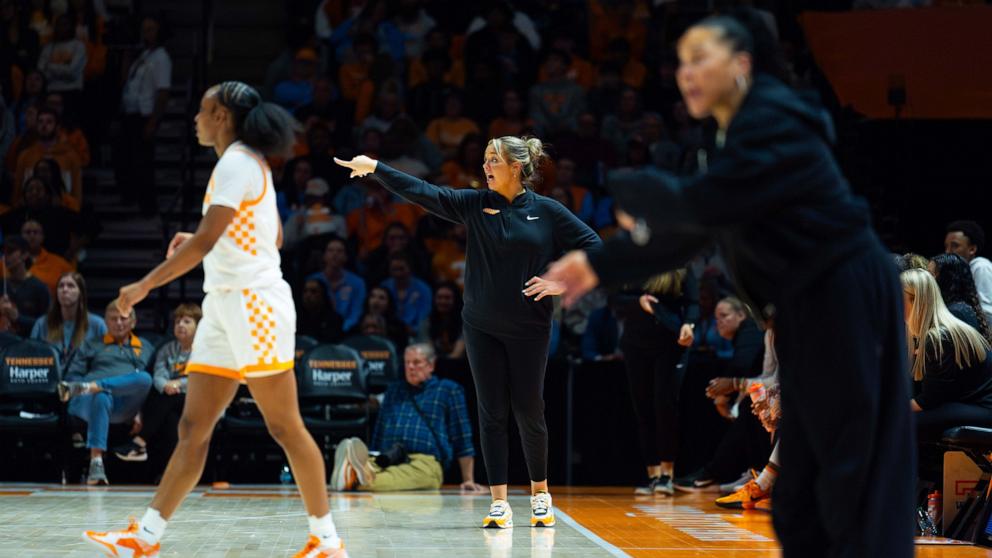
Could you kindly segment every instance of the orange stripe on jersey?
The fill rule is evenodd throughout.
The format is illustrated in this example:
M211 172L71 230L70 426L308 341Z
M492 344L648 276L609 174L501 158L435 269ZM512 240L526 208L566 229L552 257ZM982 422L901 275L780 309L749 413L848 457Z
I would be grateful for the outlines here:
M267 164L264 159L257 154L247 149L239 149L239 150L251 156L261 167L263 178L263 190L257 198L253 200L246 200L242 202L240 207L242 210L246 208L260 203L266 193L268 186L268 180L267 180L269 169Z
M204 195L203 205L208 206L210 205L212 198L212 193L214 189L215 183L214 177L212 172L209 180L207 189Z
M282 362L261 363L253 365L249 365L242 368L241 371L246 374L265 372L280 372L290 370L294 368L295 364L293 361L288 361Z
M186 373L202 373L219 376L240 381L242 378L240 371L199 363L189 363L186 367Z

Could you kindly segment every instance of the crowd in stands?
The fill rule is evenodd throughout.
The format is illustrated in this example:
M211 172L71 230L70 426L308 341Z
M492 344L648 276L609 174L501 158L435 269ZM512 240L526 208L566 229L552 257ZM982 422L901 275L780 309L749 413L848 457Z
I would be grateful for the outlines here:
M606 238L617 229L608 187L613 170L628 166L690 174L704 167L712 133L688 116L675 84L674 40L681 20L674 1L586 0L579 2L488 2L459 6L415 0L323 0L304 25L293 23L287 49L268 66L263 93L293 113L302 125L292 154L270 161L284 227L283 269L296 294L299 335L334 344L356 334L384 336L422 375L386 392L372 440L348 440L345 454L361 443L383 452L399 441L412 450L404 470L392 462L346 464L341 457L334 478L337 488L438 486L446 468L459 461L465 486L474 490L472 436L466 431L462 387L431 376L436 359L464 360L461 319L467 230L396 198L370 177L353 179L332 160L365 153L424 180L452 188L484 188L482 158L488 137L535 134L552 147L534 190L557 200ZM0 149L4 154L0 216L4 250L0 329L53 344L62 358L68 413L86 425L77 435L91 452L90 484L107 482L102 462L110 423L136 423L132 439L114 450L122 460L156 460L159 473L172 446L186 386L181 371L201 314L194 304L175 309L173 340L157 350L134 333L135 320L108 306L102 317L88 311L85 279L76 271L81 251L99 229L85 195L83 172L97 156L90 139L107 140L88 104L108 79L107 14L93 8L102 2L3 2L0 11ZM732 290L717 255L705 253L682 269L615 293L594 292L570 310L556 310L552 356L576 355L585 361L624 362L646 474L637 492L672 494L675 489L732 492L720 505L767 508L778 465L774 433L779 416L773 325L757 322ZM896 258L903 272L911 376L918 384L914 401L924 442L956 422L992 427L992 365L987 357L992 335L992 263L982 256L985 234L977 223L958 220L947 228L944 254L929 258L909 254ZM157 212L152 163L155 133L163 116L172 70L161 19L141 19L139 48L115 63L121 71L116 112L124 133L114 155L119 196L148 215ZM684 378L701 360L718 364L719 372L706 390L714 412L734 422L705 466L676 477L680 429L677 397ZM404 389L423 399L438 433L403 431L414 410ZM809 67L796 49L787 49L794 85L810 84ZM777 35L774 15L764 12Z

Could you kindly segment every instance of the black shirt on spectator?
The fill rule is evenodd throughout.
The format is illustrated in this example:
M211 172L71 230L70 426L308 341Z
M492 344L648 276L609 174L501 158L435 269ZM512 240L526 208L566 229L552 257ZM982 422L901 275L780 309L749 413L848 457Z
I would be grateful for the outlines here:
M29 275L25 280L19 281L9 278L3 279L4 292L14 304L19 312L16 326L19 333L24 337L28 336L37 318L43 315L48 311L50 300L49 288L38 279Z
M986 353L984 362L975 362L974 356L970 367L959 368L955 360L955 352L949 336L945 333L941 339L942 350L939 356L934 343L928 342L926 347L924 376L920 384L920 392L914 399L923 410L929 410L947 403L967 403L984 407L992 410L992 355Z

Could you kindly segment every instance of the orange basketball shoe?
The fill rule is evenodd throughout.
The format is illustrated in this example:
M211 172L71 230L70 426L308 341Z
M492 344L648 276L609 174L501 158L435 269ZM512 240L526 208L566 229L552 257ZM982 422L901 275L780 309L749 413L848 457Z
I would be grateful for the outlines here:
M772 500L769 496L769 498L762 499L754 502L754 510L772 513Z
M763 500L770 499L770 491L765 491L759 486L755 480L750 480L741 489L734 493L716 500L716 504L721 507L736 509L754 509L757 503Z
M325 546L321 546L323 542L316 536L310 535L306 546L293 557L296 558L348 558L348 555L344 548L343 542L339 547L335 548Z
M82 538L92 546L100 549L105 556L123 558L141 558L159 556L160 543L152 545L138 537L139 524L135 519L131 518L127 529L107 532L84 531Z

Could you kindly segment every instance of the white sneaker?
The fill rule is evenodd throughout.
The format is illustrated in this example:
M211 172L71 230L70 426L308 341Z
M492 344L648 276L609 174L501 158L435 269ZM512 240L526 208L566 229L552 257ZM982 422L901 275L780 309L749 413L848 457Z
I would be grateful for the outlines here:
M366 486L374 482L374 473L369 463L369 453L367 447L361 439L354 437L341 440L336 448L331 478L331 489L335 491L347 491L354 490L361 486Z
M491 505L488 514L483 521L483 528L495 528L504 529L513 527L512 518L512 510L506 500L494 500Z
M532 510L531 521L531 527L552 527L556 524L551 494L541 491L531 497L531 506Z
M86 531L82 534L82 538L93 547L100 550L103 556L123 558L136 558L155 557L159 555L160 543L152 545L138 537L139 523L131 517L128 529L106 532Z
M332 491L343 491L352 490L357 484L357 475L350 465L347 459L348 449L351 444L351 438L340 440L335 450L334 463L330 482Z

